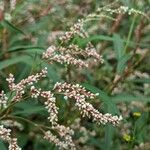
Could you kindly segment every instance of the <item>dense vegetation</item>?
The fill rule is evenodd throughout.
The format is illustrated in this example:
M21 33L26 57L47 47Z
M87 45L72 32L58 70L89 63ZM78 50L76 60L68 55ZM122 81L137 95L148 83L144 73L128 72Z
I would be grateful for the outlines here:
M150 0L121 0L115 1L107 0L103 1L97 0L5 0L0 2L0 150L19 150L20 148L24 150L51 150L56 149L111 150L125 150L129 149L138 150L150 150L150 145L150 84L150 14L149 10Z

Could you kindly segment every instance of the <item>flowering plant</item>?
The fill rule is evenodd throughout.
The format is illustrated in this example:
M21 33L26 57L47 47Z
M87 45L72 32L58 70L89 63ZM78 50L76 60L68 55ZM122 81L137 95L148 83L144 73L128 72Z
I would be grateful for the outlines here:
M134 135L128 135L125 124L121 124L123 119L122 114L126 116L124 108L122 102L116 106L115 102L121 92L128 89L120 84L125 78L130 79L133 75L137 77L150 76L136 72L132 72L137 65L145 58L147 51L143 54L139 49L138 44L135 51L128 52L128 47L133 44L130 40L134 24L137 16L141 16L149 21L148 15L141 11L136 9L111 3L113 4L98 8L96 12L82 17L84 19L77 19L76 23L72 25L66 32L60 32L54 39L50 39L49 48L34 46L32 51L26 52L20 51L20 48L15 48L7 52L6 50L9 46L7 43L7 33L5 33L5 24L15 31L21 33L23 37L19 36L19 40L25 41L28 40L33 44L40 42L34 36L34 28L32 35L27 35L19 29L10 24L11 18L4 12L4 8L0 9L0 19L4 27L3 34L4 34L2 50L3 50L2 59L5 63L0 64L0 69L3 69L2 76L3 79L0 94L0 138L3 142L8 144L9 150L29 149L33 149L33 143L30 148L30 142L36 139L39 142L50 143L51 148L56 147L60 149L73 150L78 149L87 144L90 136L95 138L97 133L102 131L96 129L105 125L105 137L107 142L110 130L114 131L113 128L121 129L121 135L123 139L129 142L134 141ZM90 32L94 32L95 28L88 32L86 27L93 21L97 20L99 17L107 20L113 21L113 25L108 34L114 37L94 37ZM122 19L126 14L133 15L133 21L131 25L127 40L121 39L120 36L114 33L119 27ZM102 51L110 44L107 42L101 45L95 44L96 40L102 38L113 42L116 53L116 61L113 54L108 54ZM137 43L140 42L142 26L142 22L137 28L135 32ZM10 71L4 70L12 63L8 59L13 59L12 64L19 63L21 70L11 68ZM18 1L13 0L10 4L12 13L14 11ZM50 6L37 17L42 17L49 14ZM132 62L136 54L143 57L133 65ZM102 79L100 76L99 70L106 73ZM140 117L142 113L134 112L133 116ZM24 145L19 136L22 136L22 139L28 137ZM27 67L21 64L22 61L33 67ZM29 23L36 22L36 19L31 17ZM10 45L16 43L15 39L10 42ZM91 130L87 130L88 126L92 126ZM54 7L56 10L52 10L53 14L58 9ZM87 80L91 85L86 86ZM112 70L113 63L116 69ZM98 89L104 86L103 91ZM125 97L121 96L119 102ZM28 12L30 15L31 7ZM41 34L42 30L37 33ZM109 73L106 72L107 68ZM108 148L110 147L110 142Z

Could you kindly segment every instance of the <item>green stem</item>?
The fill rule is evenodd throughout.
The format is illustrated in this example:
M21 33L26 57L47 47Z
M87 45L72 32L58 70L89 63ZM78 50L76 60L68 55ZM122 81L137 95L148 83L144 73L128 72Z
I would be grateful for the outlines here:
M46 132L41 128L49 129L47 130L52 130L52 128L47 126L35 123L28 119L18 116L12 116L10 115L2 119L13 119L18 120L16 119L21 120L30 124L31 124L39 129L44 133Z
M126 53L128 47L131 37L133 30L135 22L136 16L137 15L134 15L131 26L130 27L130 28L127 39L126 44L124 48L124 52Z
M3 109L0 113L0 117L1 115L0 119L1 119L8 115L9 111L9 110L18 102L14 101L13 102L9 104L7 108ZM30 96L27 96L25 97L20 101L22 101L28 98ZM5 114L5 112L6 112L6 113Z

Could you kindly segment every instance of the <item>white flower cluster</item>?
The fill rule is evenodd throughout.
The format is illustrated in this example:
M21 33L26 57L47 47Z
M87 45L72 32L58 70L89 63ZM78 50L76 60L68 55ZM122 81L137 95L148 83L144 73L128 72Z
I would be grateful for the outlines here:
M10 141L10 134L11 130L9 129L4 128L4 126L2 125L0 125L0 138L5 141Z
M73 57L69 54L63 55L55 54L57 55L54 55L51 59L51 61L55 61L60 63L61 64L65 63L69 65L70 64L74 65L74 66L82 68L83 67L88 67L88 64L80 59L77 59Z
M64 142L60 141L58 137L57 139L57 136L53 135L50 131L46 131L48 132L45 132L45 134L44 138L50 142L55 144L57 146L65 149L67 146Z
M74 150L76 149L74 144L72 140L72 137L70 137L74 134L73 130L72 130L68 127L66 127L62 125L58 125L52 128L57 131L62 140L61 140L54 135L49 131L46 132L44 138L51 142L52 142L61 149L65 149L67 150L69 149Z
M56 126L52 128L58 131L60 136L63 137L68 134L71 135L75 134L73 133L75 132L68 127L66 127L62 125L57 124L59 125Z
M59 62L57 63L63 64L65 63L69 65L70 64L80 68L83 67L88 67L89 65L89 61L88 63L87 59L79 59L81 55L85 57L83 58L94 58L94 62L100 61L99 62L103 63L103 61L102 56L98 54L94 48L94 47L90 41L85 49L86 50L80 49L78 45L72 44L66 45L63 47L59 47L51 46L45 51L47 52L43 52L42 58L48 61L48 63ZM70 31L67 32L66 31L64 35L60 37L61 43L65 43L69 41L73 36L77 34L77 35L82 37L83 38L88 38L88 34L83 30L83 26L84 20L78 20L79 21L70 28Z
M84 98L88 98L92 99L96 97L97 95L97 93L95 94L91 92L86 90L85 87L80 86L82 85L76 84L70 84L65 82L63 83L59 82L55 82L57 83L55 84L53 89L56 90L61 93L61 92L65 92L63 93L70 98L73 98L77 96L80 96Z
M16 138L12 138L9 144L9 150L21 150L21 149L17 144L17 139Z
M38 98L36 97L40 96L46 99L45 103L44 101L45 107L48 111L49 115L48 119L52 125L52 129L56 131L63 140L62 141L54 135L49 131L45 133L45 139L50 140L48 141L52 142L58 146L62 149L66 149L71 148L72 150L75 146L72 140L72 136L74 132L68 127L63 126L58 124L58 107L56 105L56 99L52 93L50 92L52 91L41 91L41 89L36 89L33 85L31 88L31 97Z
M67 149L69 148L74 149L75 149L75 146L72 140L72 135L74 135L74 131L68 127L66 127L62 125L57 124L59 125L56 126L52 128L54 129L58 132L60 137L63 138L64 138L65 143L68 148Z
M56 51L56 47L52 45L53 46L47 47L49 48L45 51L47 52L43 52L43 56L42 57L43 59L47 59L52 56L53 56L55 51Z
M104 60L101 55L97 53L95 48L90 44L89 43L85 50L85 52L84 50L85 54L89 57L92 57L96 59L94 59L96 62L99 61L102 63L104 62Z
M83 26L83 20L78 20L77 23L74 24L70 29L70 31L64 32L66 33L59 38L62 42L66 43L67 42L76 34L82 37L84 37L84 34L81 33L84 33Z
M54 53L56 49L56 48L55 46L51 46L46 50L47 51L43 53L43 59L47 59L49 63L56 62L61 63L59 64L63 64L65 63L69 65L69 64L73 65L77 67L88 67L88 64L80 59L77 59L73 57L69 54L63 54L59 53L61 54L56 54Z
M9 143L9 150L21 150L21 149L17 144L17 139L16 138L12 138L10 137L11 133L10 135L11 130L9 129L4 128L4 126L2 125L0 125L0 138L6 142Z
M82 115L84 116L82 117L86 116L93 119L94 122L95 120L95 122L104 124L109 123L113 123L111 124L115 125L119 124L122 119L122 116L113 116L113 115L108 113L104 114L101 113L97 110L89 103L88 104L85 100L85 98L80 97L82 96L77 96L75 97L74 97L76 101L76 104L75 104L79 109L80 110Z
M117 13L118 14L123 14L128 13L128 15L135 14L137 14L142 15L147 17L145 13L139 10L132 8L130 8L126 6L121 6L117 8L114 8L104 7L102 8L98 8L97 12L100 12L105 11L110 13L111 14Z
M63 47L59 47L58 51L59 51L64 54L70 54L76 56L80 55L86 58L94 58L95 63L96 62L98 61L102 63L104 62L104 61L101 55L97 53L95 48L94 47L91 43L88 43L87 48L86 46L85 50L81 49L78 45L72 44L67 47L68 48Z
M50 142L52 142L53 143L61 149L66 149L66 150L70 149L73 150L77 149L75 147L75 145L72 140L73 131L68 127L66 127L62 125L58 125L52 128L57 131L60 137L59 139L56 135L54 135L50 132L52 131L49 131L45 132L45 134L44 138Z
M61 149L66 149L66 150L70 149L71 150L75 150L76 148L75 149L74 145L70 147L71 146L67 143L69 142L62 141L61 142L59 138L56 138L58 137L54 135L49 131L48 130L45 134L44 138L49 141L53 143Z
M44 103L46 107L46 108L50 114L50 117L49 115L48 119L52 124L53 126L57 124L58 118L58 107L56 105L56 99L50 91L43 91L41 94L42 97L47 98L47 102L46 100L45 103Z
M36 83L38 81L43 77L46 77L47 72L47 68L43 68L41 72L34 75L29 76L25 79L23 79L17 84L14 83L15 78L14 78L13 74L9 74L9 76L6 80L8 81L9 87L11 91L16 91L16 95L14 96L12 101L16 101L16 102L20 101L22 97L25 92L25 88L28 86L29 86L33 85L34 81Z
M70 98L74 98L76 100L76 104L75 104L79 109L84 118L84 116L86 116L93 119L93 121L97 121L95 122L104 124L109 123L107 122L114 124L112 125L117 125L122 119L121 115L120 117L116 116L112 116L112 114L103 114L101 113L93 107L90 103L86 102L86 98L90 98L91 99L96 97L97 95L90 92L88 92L81 86L79 84L73 85L65 83L61 83L57 82L54 87L54 91L55 90L61 93L62 93L66 96Z
M38 98L36 97L40 96L46 99L45 103L44 101L45 107L47 110L49 114L48 120L49 120L52 125L53 126L55 126L56 125L58 120L58 115L57 117L58 113L58 107L56 105L56 99L50 91L41 91L41 89L37 90L39 89L36 89L33 85L31 88L31 97Z
M7 106L7 102L8 98L7 97L5 93L4 95L4 91L1 91L0 96L0 108L6 108Z

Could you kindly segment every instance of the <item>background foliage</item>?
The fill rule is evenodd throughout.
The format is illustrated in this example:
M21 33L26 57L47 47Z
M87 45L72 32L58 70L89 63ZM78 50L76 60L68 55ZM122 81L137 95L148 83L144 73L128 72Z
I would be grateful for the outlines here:
M49 65L41 60L41 54L49 46L53 44L57 45L60 42L56 39L71 26L76 22L78 18L83 18L89 14L94 12L99 8L110 4L114 1L107 0L103 1L97 0L27 0L18 0L13 8L9 1L0 1L1 7L4 3L4 11L0 10L0 89L8 92L8 86L5 79L10 72L14 74L17 82L31 74L37 72L43 66L48 66L48 77L42 82L38 86L44 89L50 89L53 84L58 81L64 81L81 84L94 93L100 93L98 100L91 102L96 108L104 112L109 112L113 114L122 114L124 119L118 128L111 125L98 125L93 123L89 120L84 118L80 120L76 119L76 125L71 125L76 128L80 123L80 127L75 129L76 133L74 139L78 149L88 149L92 150L99 149L105 150L114 149L141 149L146 150L150 149L150 142L149 138L150 132L150 121L149 117L150 109L150 78L149 74L150 62L150 53L149 51L150 45L149 41L150 37L150 19L141 15L115 14L109 16L119 19L115 21L105 16L86 23L85 28L90 35L89 39L84 40L76 38L75 42L80 46L84 46L87 41L91 41L101 55L102 54L105 61L102 65L93 66L91 61L91 69L84 69L79 72L74 68L70 68L70 72L68 75L68 67L64 65L53 64ZM19 118L27 118L32 121L41 124L46 124L46 119L47 113L44 107L35 100L20 102L14 106L11 112L12 115L16 116L16 120L22 123L25 128L21 131L15 129L14 134L17 134L18 142L23 149L45 150L52 149L58 149L53 145L42 139L33 125ZM70 125L74 122L75 118L79 118L79 113L70 106L69 102L62 97L59 97L58 104L60 106L59 117L62 124ZM120 6L122 5L139 10L149 16L149 12L150 0L120 0L113 5ZM6 145L0 140L0 150L6 150ZM104 15L110 15L106 13Z

